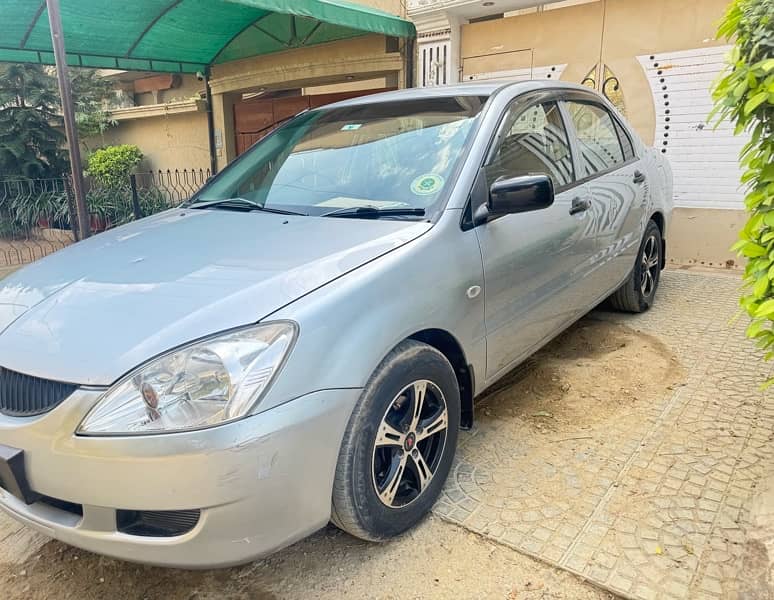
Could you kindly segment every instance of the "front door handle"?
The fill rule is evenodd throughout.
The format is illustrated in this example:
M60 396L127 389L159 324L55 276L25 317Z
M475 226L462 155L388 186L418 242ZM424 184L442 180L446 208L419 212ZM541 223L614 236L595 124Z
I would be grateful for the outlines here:
M591 207L591 201L577 197L572 200L570 211L569 210L570 215L578 214L587 210Z
M646 178L645 174L641 171L639 170L635 170L633 178L633 182L637 184L643 183L644 182Z

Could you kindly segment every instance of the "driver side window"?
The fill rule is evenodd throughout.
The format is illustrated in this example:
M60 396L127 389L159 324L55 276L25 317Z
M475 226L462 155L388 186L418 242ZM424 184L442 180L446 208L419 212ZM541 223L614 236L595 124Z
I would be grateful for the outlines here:
M573 166L567 133L558 106L555 102L545 102L533 105L523 110L511 108L506 115L504 123L504 133L486 169L487 179L490 185L499 178L507 178L535 174L547 174L552 180L556 189L569 184L574 180Z

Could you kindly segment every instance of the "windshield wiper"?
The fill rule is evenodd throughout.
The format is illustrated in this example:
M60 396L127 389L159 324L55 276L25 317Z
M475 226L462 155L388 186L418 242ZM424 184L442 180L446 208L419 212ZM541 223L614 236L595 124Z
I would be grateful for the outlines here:
M381 208L370 206L360 206L358 207L350 207L337 209L318 216L325 217L358 218L368 218L377 219L381 217L392 216L425 216L425 209L421 208Z
M309 216L304 213L275 208L267 207L256 201L240 197L201 202L197 202L189 205L188 208L195 209L202 209L210 207L217 207L232 208L252 210L257 210L276 214Z

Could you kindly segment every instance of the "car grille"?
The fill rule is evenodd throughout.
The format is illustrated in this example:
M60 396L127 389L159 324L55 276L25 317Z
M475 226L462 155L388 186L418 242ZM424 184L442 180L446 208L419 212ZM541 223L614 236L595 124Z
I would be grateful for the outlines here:
M160 511L149 511L117 510L117 528L119 532L137 536L154 537L173 537L185 534L193 529L198 523L200 516L200 509L192 510Z
M0 367L0 413L11 416L30 416L48 412L58 405L68 397L76 390L77 386L70 384L43 379L23 374Z

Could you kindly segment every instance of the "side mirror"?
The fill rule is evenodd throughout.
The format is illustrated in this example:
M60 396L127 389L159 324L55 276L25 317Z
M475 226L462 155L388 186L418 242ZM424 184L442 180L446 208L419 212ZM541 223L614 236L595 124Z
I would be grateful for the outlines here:
M525 212L543 209L552 205L554 201L554 191L552 181L547 175L539 174L497 180L491 185L488 206L489 214L496 215Z
M550 207L554 201L554 190L552 180L546 174L538 174L509 178L500 178L490 186L488 200L477 209L474 218L476 224L486 222L490 217L538 210Z

